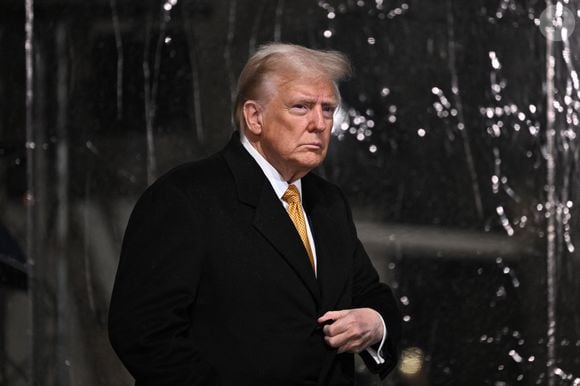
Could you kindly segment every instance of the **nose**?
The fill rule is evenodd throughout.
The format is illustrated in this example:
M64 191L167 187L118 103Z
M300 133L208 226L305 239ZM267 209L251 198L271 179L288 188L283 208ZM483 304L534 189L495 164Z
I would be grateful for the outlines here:
M324 117L322 109L322 106L318 105L316 105L311 111L311 127L313 131L322 131L326 129L327 123Z

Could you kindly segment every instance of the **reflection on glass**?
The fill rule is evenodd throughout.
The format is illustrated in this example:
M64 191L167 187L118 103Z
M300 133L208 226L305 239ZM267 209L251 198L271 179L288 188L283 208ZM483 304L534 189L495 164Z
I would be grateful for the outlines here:
M342 50L352 58L357 73L344 87L342 107L336 117L333 141L326 164L318 172L341 186L352 203L360 235L383 278L396 288L407 326L400 369L385 384L434 385L580 385L579 281L580 261L578 254L578 132L580 100L578 65L580 47L576 25L579 1L557 1L552 8L541 2L447 0L436 3L404 1L245 1L241 0L57 2L45 0L5 1L0 4L0 49L5 58L0 65L0 221L23 255L1 252L3 329L0 383L10 385L35 383L82 385L132 384L108 344L106 328L107 305L124 227L136 197L153 179L181 162L201 158L221 148L231 133L231 103L236 77L245 59L261 43L274 40ZM377 384L375 379L361 372L358 384ZM27 271L28 292L21 277Z

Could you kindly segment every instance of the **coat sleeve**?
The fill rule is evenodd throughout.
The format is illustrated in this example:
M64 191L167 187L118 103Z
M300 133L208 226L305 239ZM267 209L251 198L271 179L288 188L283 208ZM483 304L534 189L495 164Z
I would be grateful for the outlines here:
M211 365L203 358L189 334L191 308L195 298L204 256L204 246L200 237L201 219L192 206L192 200L177 187L167 182L159 181L146 191L135 206L126 230L109 310L109 335L112 346L125 366L134 377L138 385L214 385L216 375Z
M402 322L401 315L391 289L388 285L379 281L379 277L362 244L356 235L356 230L350 209L343 194L347 209L351 231L356 239L356 244L354 256L353 283L352 291L353 297L353 306L357 308L371 308L380 313L385 323L387 331L387 338L382 349L382 356L386 361L382 364L377 364L368 352L363 351L360 355L371 372L378 373L381 378L385 378L396 366L399 354L399 344L401 336Z
M378 276L367 255L360 241L358 241L357 252L357 261L358 265L355 270L355 276L353 279L353 304L357 307L366 307L374 309L381 314L385 323L387 331L387 337L382 350L382 355L386 362L380 365L365 351L360 354L371 372L377 373L383 378L387 376L397 364L398 356L398 349L401 333L401 315L391 290L389 286L380 282Z

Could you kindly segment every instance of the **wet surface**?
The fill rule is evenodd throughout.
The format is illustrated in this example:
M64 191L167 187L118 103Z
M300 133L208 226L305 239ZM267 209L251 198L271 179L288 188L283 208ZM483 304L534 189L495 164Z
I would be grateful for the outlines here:
M201 158L221 148L232 132L231 107L237 75L246 59L262 42L283 41L343 51L353 60L354 77L342 86L343 107L336 117L330 153L319 173L340 185L349 197L362 238L382 277L395 288L405 317L404 360L385 385L580 385L580 258L578 251L579 152L577 147L580 101L578 70L580 50L577 1L559 1L548 15L545 2L504 0L488 1L318 1L177 0L136 2L114 0L85 3L60 0L6 0L0 7L0 175L0 220L29 261L28 300L21 305L27 312L29 342L7 346L7 360L0 378L2 384L24 385L26 377L42 384L129 385L131 380L109 347L106 334L106 312L123 232L131 207L142 190L158 176L181 162ZM373 378L360 374L360 385L378 384ZM3 287L22 292L22 288L3 281ZM551 19L557 24L550 34Z

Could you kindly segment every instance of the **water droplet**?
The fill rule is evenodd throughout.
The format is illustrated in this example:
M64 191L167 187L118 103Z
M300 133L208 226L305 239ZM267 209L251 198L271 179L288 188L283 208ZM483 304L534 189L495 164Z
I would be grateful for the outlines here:
M507 293L504 286L500 286L497 290L496 292L496 296L499 298L502 298L506 296L507 294Z
M34 194L33 196L32 192L26 192L26 195L25 193L24 198L25 204L33 204L34 202Z
M523 358L514 350L510 350L509 354L516 363L521 363L523 360Z

